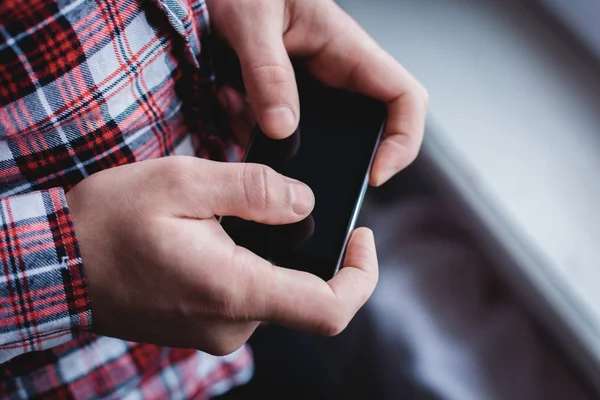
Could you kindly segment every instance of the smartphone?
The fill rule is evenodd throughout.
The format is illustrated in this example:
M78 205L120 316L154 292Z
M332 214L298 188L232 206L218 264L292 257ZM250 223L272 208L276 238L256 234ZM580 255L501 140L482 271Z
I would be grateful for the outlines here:
M301 115L298 128L290 137L282 140L269 139L257 126L245 155L244 162L265 164L281 174L302 181L314 190L315 206L310 216L302 221L293 224L272 226L232 217L223 217L220 223L237 245L243 246L278 266L309 272L325 280L332 278L342 265L347 243L354 226L367 188L370 170L382 133L385 117L385 108L382 103L361 95L327 87L317 83L304 81L299 87Z

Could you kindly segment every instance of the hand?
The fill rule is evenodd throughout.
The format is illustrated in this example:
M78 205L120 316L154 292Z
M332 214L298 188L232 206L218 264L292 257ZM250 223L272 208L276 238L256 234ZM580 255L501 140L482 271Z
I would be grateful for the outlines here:
M214 215L231 215L270 224L292 223L303 219L313 210L314 198L309 188L303 184L285 177L264 166L249 164L219 163L188 157L167 157L128 165L103 171L86 178L66 195L74 221L88 283L95 333L135 341L175 347L188 347L219 355L234 351L247 341L260 320L327 335L338 334L371 294L377 282L377 263L373 238L369 230L357 229L352 236L343 269L327 283L310 274L274 266L244 248L237 247L222 229Z
M300 113L297 89L293 69L288 55L302 57L313 75L325 84L363 93L387 104L388 116L384 140L381 144L374 163L370 181L372 185L379 185L412 162L418 153L423 135L428 97L426 90L399 64L363 31L356 22L331 0L206 0L213 26L225 39L237 54L241 62L243 78L252 108L263 131L271 137L280 138L289 136L297 125Z

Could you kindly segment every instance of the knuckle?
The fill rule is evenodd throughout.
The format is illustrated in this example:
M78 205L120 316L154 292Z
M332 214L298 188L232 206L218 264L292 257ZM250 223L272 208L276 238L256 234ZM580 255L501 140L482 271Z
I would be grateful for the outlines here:
M366 267L370 267L371 261L373 257L373 249L370 245L363 242L357 240L353 242L353 247L352 251L355 262L359 264L354 267L364 267L360 269L363 269Z
M161 175L170 182L173 178L177 176L180 169L180 160L174 157L169 158L165 158L160 167Z
M271 202L271 190L270 183L273 179L274 171L269 167L253 164L248 164L242 170L242 188L247 205L253 208L262 209L267 209Z
M161 164L159 173L155 176L160 176L164 179L166 186L179 192L180 191L187 186L186 184L189 178L190 171L193 171L192 161L193 163L192 157L180 157L174 156L172 157L166 157Z
M348 323L347 321L343 320L339 317L329 321L323 324L321 334L324 336L331 337L339 335L346 327Z
M347 326L349 322L349 319L345 317L343 307L331 307L324 313L325 317L322 321L318 328L318 333L324 336L329 337L336 336L340 334Z
M165 157L165 167L164 165L165 170L171 173L176 173L186 169L190 167L193 160L191 157L178 156Z
M251 68L252 75L262 84L273 85L289 83L294 81L294 75L292 69L277 62L265 62L258 65L256 65Z

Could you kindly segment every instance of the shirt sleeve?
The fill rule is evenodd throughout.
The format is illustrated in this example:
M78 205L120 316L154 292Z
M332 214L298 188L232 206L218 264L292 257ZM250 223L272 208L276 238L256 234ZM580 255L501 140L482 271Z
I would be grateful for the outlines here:
M90 330L91 314L80 254L71 217L67 205L63 188L55 188L0 199L0 262L0 364L24 353L47 349L66 342Z

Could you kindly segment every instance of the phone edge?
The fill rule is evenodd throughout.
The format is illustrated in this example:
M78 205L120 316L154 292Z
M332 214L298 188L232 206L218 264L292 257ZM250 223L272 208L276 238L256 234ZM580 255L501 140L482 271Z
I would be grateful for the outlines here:
M349 224L346 233L342 250L336 264L333 274L330 279L338 273L345 257L349 240L354 229L368 188L368 184L374 160L381 141L387 120L385 117L380 127L374 148L370 159L368 168L363 181L359 195L355 204Z
M376 141L374 146L366 173L362 183L360 192L354 207L346 232L343 246L335 266L334 271L330 279L338 273L346 254L347 247L351 234L355 227L358 216L368 188L368 183L374 160L381 141L387 120L387 118L384 118L379 129ZM246 148L244 156L240 162L245 163L247 158L248 152L256 136L256 132L254 132L251 137L249 142ZM223 216L219 216L218 221L220 225Z

